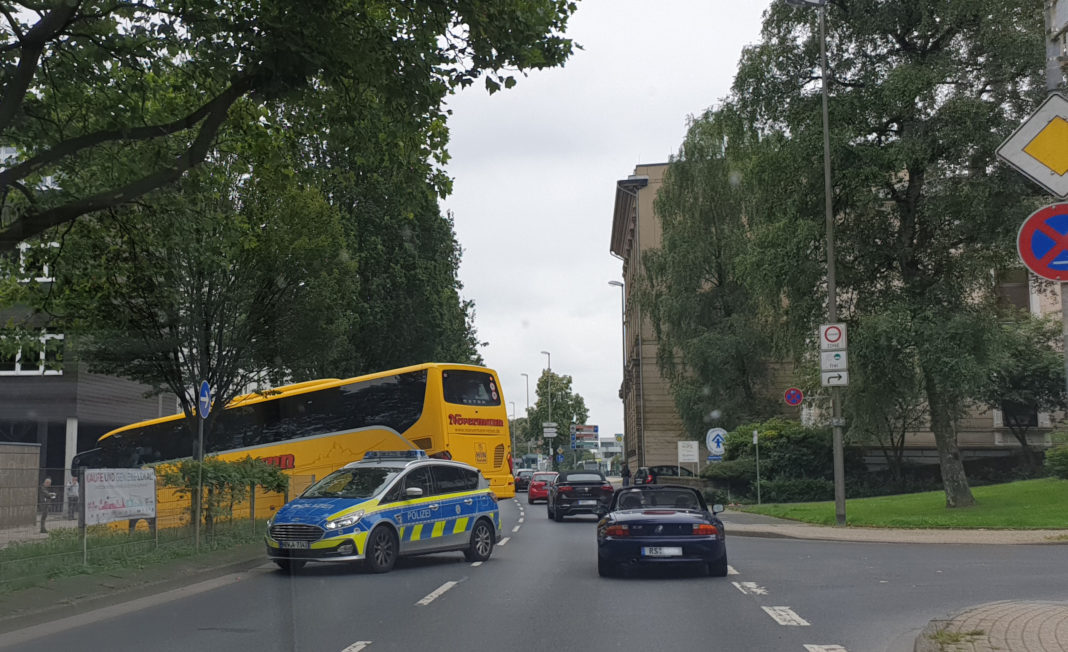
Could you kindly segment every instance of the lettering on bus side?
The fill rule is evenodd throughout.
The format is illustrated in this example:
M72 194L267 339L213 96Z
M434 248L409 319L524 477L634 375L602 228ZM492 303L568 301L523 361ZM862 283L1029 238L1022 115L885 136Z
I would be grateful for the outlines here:
M275 466L281 469L295 469L295 456L292 454L282 454L284 455L271 456L256 458L270 465Z
M505 423L503 419L472 418L464 416L460 414L449 414L448 416L450 425L504 427Z

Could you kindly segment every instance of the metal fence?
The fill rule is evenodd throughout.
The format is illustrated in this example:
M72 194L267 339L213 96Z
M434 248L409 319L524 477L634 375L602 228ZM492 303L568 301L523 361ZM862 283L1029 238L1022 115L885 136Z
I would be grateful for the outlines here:
M47 578L82 573L87 569L117 567L146 563L153 558L164 559L192 554L196 546L192 516L192 498L173 488L164 486L157 478L155 519L141 519L83 527L81 521L81 487L73 487L70 469L16 469L0 466L0 496L4 499L0 512L0 592L34 585ZM290 489L284 493L270 493L256 487L247 500L227 506L228 513L216 519L211 529L202 526L200 545L209 549L254 541L264 534L266 518L316 480L312 475L290 475Z

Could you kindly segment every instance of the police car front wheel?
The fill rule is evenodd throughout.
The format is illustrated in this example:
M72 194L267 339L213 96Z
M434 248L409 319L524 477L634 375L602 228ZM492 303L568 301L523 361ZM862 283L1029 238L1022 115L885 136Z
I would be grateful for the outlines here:
M394 567L398 553L398 544L396 535L387 527L379 526L372 531L368 540L365 566L371 573L384 573L389 571Z
M492 528L484 519L477 522L472 530L470 542L468 547L464 552L465 559L470 562L483 562L489 559L493 549L494 541L494 533Z

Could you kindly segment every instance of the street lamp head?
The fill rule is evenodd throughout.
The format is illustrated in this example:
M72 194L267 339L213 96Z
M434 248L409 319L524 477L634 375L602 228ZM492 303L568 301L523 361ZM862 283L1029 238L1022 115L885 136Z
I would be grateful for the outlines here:
M539 353L546 355L550 355L550 352L548 351L543 350Z
M619 287L621 288L625 286L622 282L613 280L608 282L609 285Z

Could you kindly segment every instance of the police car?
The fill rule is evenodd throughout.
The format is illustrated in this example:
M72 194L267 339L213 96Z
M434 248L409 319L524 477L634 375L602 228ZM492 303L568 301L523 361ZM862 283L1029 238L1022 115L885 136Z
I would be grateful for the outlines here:
M309 561L363 561L367 570L377 573L390 572L399 556L462 550L468 561L486 561L501 537L499 508L488 482L476 468L462 463L428 458L422 450L368 452L361 461L351 463L310 486L299 497L283 506L269 521L265 542L268 557L283 570L297 570Z

